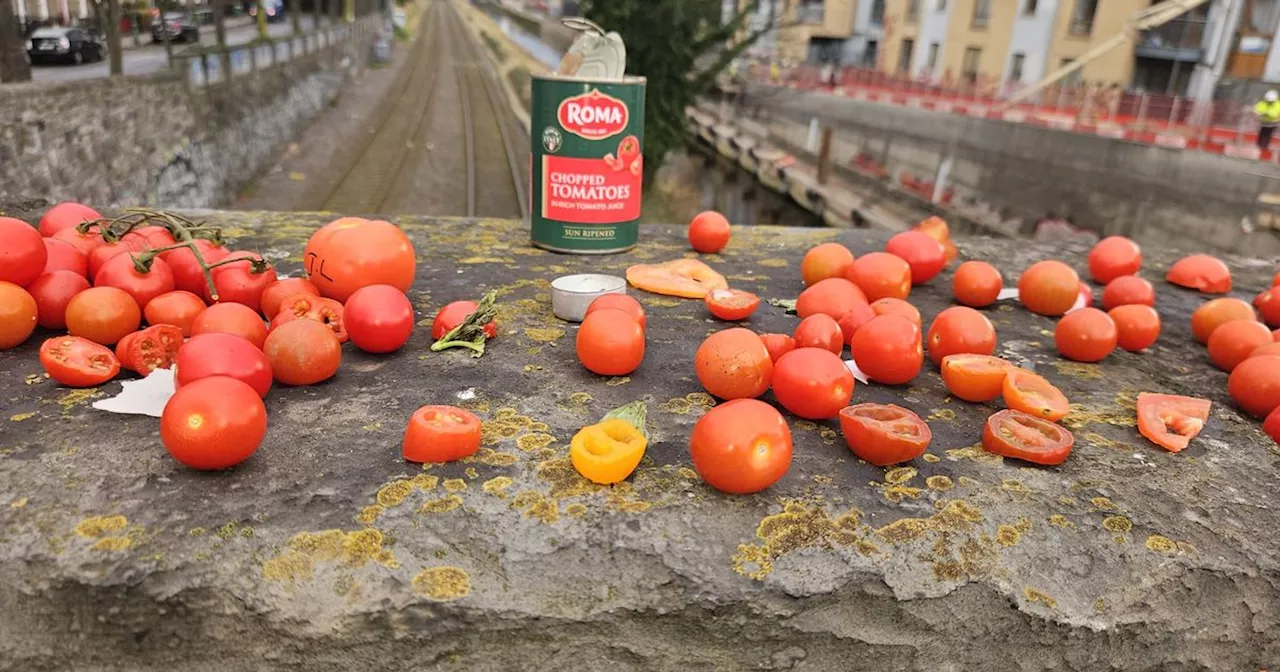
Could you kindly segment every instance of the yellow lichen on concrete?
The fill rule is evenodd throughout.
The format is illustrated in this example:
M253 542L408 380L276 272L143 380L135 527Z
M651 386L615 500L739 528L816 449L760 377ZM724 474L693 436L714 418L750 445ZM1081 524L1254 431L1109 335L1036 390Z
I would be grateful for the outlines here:
M1060 514L1055 514L1048 517L1047 521L1049 524L1059 528L1075 527L1075 524L1069 520L1064 516Z
M568 457L554 457L540 462L536 469L536 474L550 484L550 496L554 498L570 497L591 494L600 490L604 487L593 483L580 475L573 466Z
M766 258L758 261L757 264L761 266L775 268L783 268L788 266L789 264L788 260L783 258Z
M443 482L443 488L450 493L457 493L467 490L467 484L465 480L460 478L453 479L448 479Z
M1106 407L1089 406L1080 404L1071 404L1069 413L1060 423L1072 430L1079 430L1090 424L1103 424L1124 427L1131 427L1136 425L1136 419L1132 409L1118 406Z
M517 440L517 445L520 450L527 453L536 451L555 443L556 439L554 436L544 433L533 433L520 436Z
M884 478L887 483L897 485L905 484L917 476L918 470L913 467L897 467L887 470L884 475Z
M546 524L551 524L557 522L559 518L559 504L554 498L545 496L541 493L534 491L521 491L512 501L512 508L523 510L524 517L538 520Z
M702 392L695 392L685 395L685 399L692 404L709 409L717 405L717 401L709 394Z
M412 482L406 479L402 479L391 482L379 489L375 498L378 504L385 508L392 508L401 504L414 490L414 486Z
M9 504L9 508L14 509L18 509L22 508L26 506L30 498L24 496L13 500Z
M421 473L414 476L410 481L416 489L425 492L430 491L435 489L439 482L439 477L435 475L425 473Z
M613 377L606 381L606 386L614 387L623 385L628 384L632 379L628 376L622 376L620 377Z
M462 501L460 497L456 495L449 495L444 497L424 502L418 509L419 513L443 513L455 510L462 505Z
M553 342L563 337L566 333L564 329L553 327L548 327L544 328L527 328L523 331L526 337L536 342Z
M951 409L935 409L927 416L927 420L955 421L957 415L955 411Z
M1114 533L1127 533L1133 528L1131 520L1124 516L1116 515L1103 518L1102 526L1106 529Z
M920 488L902 485L886 485L881 488L882 496L888 501L892 503L899 503L906 499L918 499L923 491Z
M932 463L937 463L941 461L940 457L934 454L928 453L922 454L922 458L925 462Z
M762 542L758 545L740 545L733 557L733 569L738 573L760 581L773 570L773 560L801 548L831 548L837 546L852 546L864 554L871 551L857 545L863 538L860 532L861 513L854 508L832 519L822 507L792 501L786 503L782 512L764 517L756 528L756 537Z
M1101 496L1091 498L1090 502L1096 509L1106 511L1113 511L1117 508L1113 502L1109 498Z
M478 463L490 466L507 467L514 465L520 459L514 454L496 451L487 447L482 447L474 454L463 459L462 462L467 463Z
M949 449L945 451L947 458L952 461L965 460L969 460L980 463L998 464L1003 462L1003 457L999 455L984 450L979 443L977 445L956 449Z
M926 478L926 486L930 489L940 491L946 491L954 488L954 483L950 477L943 475L936 475Z
M690 468L686 467L681 467L677 469L677 474L686 479L693 480L699 479L697 472Z
M663 411L674 414L685 415L690 413L694 405L685 398L681 397L676 397L659 404L659 408Z
M1144 545L1149 551L1165 554L1172 554L1178 552L1178 545L1170 539L1161 535L1152 535L1147 538Z
M1074 362L1060 359L1056 359L1052 362L1060 375L1072 377L1087 380L1099 379L1103 377L1099 367L1095 364L1090 364Z
M300 533L291 538L287 544L288 550L266 561L263 566L263 575L267 580L292 584L312 578L317 562L336 562L348 567L362 567L370 563L375 563L391 569L399 568L399 564L391 550L384 547L385 537L381 531L374 528L366 528L348 533L338 529Z
M743 576L756 580L764 580L773 570L772 559L768 550L764 547L746 544L741 544L731 558L733 571Z
M373 525L384 511L383 506L374 504L363 508L355 517L356 521L363 525L369 526Z
M94 538L106 536L111 533L124 529L128 526L128 519L122 515L114 515L110 516L94 516L81 520L76 526L74 531L78 536L86 538Z
M430 600L437 601L449 601L459 599L468 595L471 590L470 575L460 567L444 566L424 569L412 578L412 585L415 592Z
M97 540L91 547L91 550L109 552L121 552L129 550L133 544L133 540L129 537L105 537Z
M1033 491L1027 486L1018 480L1008 479L1002 479L1000 486L1001 490L1020 495L1029 495Z
M1017 545L1021 539L1022 533L1018 528L1012 525L999 525L997 529L996 539L999 544L1006 547L1011 547Z
M1029 603L1040 604L1050 609L1056 609L1057 601L1046 593L1030 587L1024 587L1024 596Z
M35 411L30 411L32 412L21 413L10 416L10 421L15 422L21 422L29 419L35 417L38 413Z
M567 516L576 518L581 517L587 512L587 507L581 503L573 503L565 506L564 514Z

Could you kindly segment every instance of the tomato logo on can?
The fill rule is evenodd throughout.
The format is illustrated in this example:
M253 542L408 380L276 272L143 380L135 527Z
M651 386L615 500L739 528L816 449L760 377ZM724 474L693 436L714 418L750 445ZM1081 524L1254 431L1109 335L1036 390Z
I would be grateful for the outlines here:
M557 116L559 124L568 132L588 140L602 140L621 133L626 129L629 119L629 110L623 101L602 93L596 88L586 93L563 100L558 107Z

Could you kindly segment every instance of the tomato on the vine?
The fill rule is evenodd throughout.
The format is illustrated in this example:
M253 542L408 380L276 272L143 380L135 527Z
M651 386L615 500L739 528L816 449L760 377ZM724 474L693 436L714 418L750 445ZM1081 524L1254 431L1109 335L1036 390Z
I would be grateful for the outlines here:
M192 328L198 316L206 309L206 305L200 297L190 292L180 290L176 290L159 295L148 302L143 311L147 323L152 325L165 324L176 326L180 328L184 336L192 336Z
M1102 296L1103 307L1107 310L1123 305L1137 304L1151 306L1155 306L1155 293L1151 283L1135 275L1124 275L1113 279L1105 286Z
M247 384L263 397L269 392L273 379L273 370L267 356L250 342L238 336L225 333L205 333L195 335L179 348L176 358L175 384L180 387L200 379L212 376L229 376Z
M402 443L402 456L407 461L418 463L444 463L464 458L477 452L481 444L482 422L477 416L469 411L452 406L428 405L419 408L412 414L406 428Z
M883 467L912 460L922 455L930 443L932 437L930 427L914 412L893 404L864 403L843 408L839 413L841 430L847 445L856 456L872 464Z
M345 327L343 305L334 300L309 294L298 294L283 300L277 313L271 324L270 330L273 331L281 325L300 319L316 321L330 328L340 343L345 343L350 337Z
M846 246L833 242L818 245L808 250L801 261L801 275L805 286L811 286L823 280L831 278L844 278L855 259L853 254Z
M1240 319L1227 322L1215 328L1209 338L1207 346L1209 358L1220 369L1229 372L1248 357L1259 346L1272 342L1271 331L1263 324L1252 319Z
M1076 272L1064 263L1053 259L1036 263L1027 268L1019 278L1019 298L1027 309L1042 315L1054 317L1061 316L1074 306L1079 295L1080 281Z
M906 299L910 292L912 282L911 269L908 263L900 257L884 252L872 252L856 259L850 268L846 277L861 289L867 300L872 301L887 297Z
M894 235L886 245L885 252L901 258L909 264L911 282L914 286L924 284L940 273L945 265L945 252L941 243L923 232L912 230L907 230Z
M1184 257L1173 264L1169 269L1166 276L1167 281L1173 284L1207 293L1228 293L1232 287L1232 278L1229 268L1221 260L1209 255L1197 254Z
M80 292L71 298L67 305L65 316L67 327L71 335L80 336L103 345L114 345L124 336L137 330L141 322L141 310L131 295L117 287L91 287Z
M46 340L40 348L39 357L42 366L52 379L67 387L96 387L112 379L119 373L120 363L110 349L86 339L74 336L58 336Z
M731 228L727 219L720 213L713 211L705 211L695 216L688 227L688 238L691 245L696 251L703 253L719 253L728 243L731 236Z
M244 382L225 376L214 376L195 381L177 390L167 403L162 413L160 432L163 446L180 463L198 470L217 470L232 467L249 458L259 447L266 433L267 413L261 398Z
M407 293L412 284L416 267L416 258L413 246L405 232L389 222L348 217L336 220L318 230L312 235L304 249L304 261L309 279L320 289L322 295L340 302L346 300L358 288L375 284L389 284Z
M87 262L89 278L96 280L99 272L105 263L117 256L123 255L127 257L132 253L142 252L143 246L141 242L135 239L122 239L117 241L105 243L95 248L88 254Z
M711 409L697 421L690 437L690 453L696 472L708 485L728 494L747 494L762 491L780 480L789 468L792 455L792 438L790 429L781 414L770 405L755 399L738 399L721 404Z
M257 253L240 251L232 253L221 261L226 262L232 259L243 259L243 261L233 261L217 267L211 272L218 295L217 303L237 303L245 305L259 313L261 308L260 299L266 288L278 279L275 270Z
M954 306L944 310L937 315L930 326L927 337L928 352L931 361L938 366L947 355L967 353L989 355L994 352L997 339L995 328L987 317L974 309L964 306Z
M842 331L837 321L827 314L818 313L803 319L797 327L793 335L797 348L822 348L838 355L843 351L845 344Z
M1178 452L1186 448L1191 440L1201 431L1209 415L1211 402L1205 399L1175 395L1140 393L1137 398L1136 409L1139 430L1142 435L1163 448L1172 452Z
M270 363L270 369L276 381L286 385L294 386L315 384L329 379L338 371L341 361L341 346L332 329L317 321L308 319L300 319L277 326L268 334L263 350Z
M86 264L88 255L99 246L105 242L98 230L98 225L93 225L87 232L82 233L75 227L67 228L59 231L49 238L70 244L86 256Z
M1081 308L1081 309L1068 313L1059 320L1055 330L1055 342L1058 352L1068 359L1089 363L1101 361L1113 351L1117 344L1118 334L1117 326L1107 313L1095 308Z
M37 301L27 290L11 282L0 281L0 350L11 348L23 343L34 330L38 323L40 313Z
M48 329L57 330L66 329L66 307L75 295L90 288L90 283L81 275L69 270L57 270L41 275L28 286L27 290L35 300L38 310L38 321L40 326Z
M167 264L161 259L155 258L145 267L140 264L138 259L129 254L120 254L105 261L94 277L95 286L117 287L130 295L137 303L141 311L153 298L175 290L174 278Z
M640 325L642 329L647 327L646 313L638 300L628 295L612 293L600 296L593 300L584 313L584 317L597 310L610 309L618 309L632 315ZM473 302L465 301L450 304L441 310L441 314L452 305L459 304L465 304L472 306L458 319L452 315L445 320L451 322L454 325L441 331L439 336L434 336L437 340L455 326L463 321L478 306ZM486 333L491 339L496 333L496 328L492 323L486 326ZM441 319L438 314L437 320ZM490 334L491 330L495 334Z
M1037 416L1015 410L1004 410L991 415L984 424L982 445L986 451L1000 455L1042 465L1061 465L1069 456L1074 443L1074 437L1068 430L1052 422Z
M900 315L880 315L870 321L856 331L850 343L852 357L860 370L872 380L885 385L898 385L910 382L920 372L924 356L919 325Z
M305 278L286 278L277 280L269 284L264 288L259 300L259 308L268 321L272 320L280 310L281 303L286 299L298 294L310 294L319 297L320 293L318 288L309 280Z
M1228 380L1228 392L1235 402L1245 411L1256 417L1265 417L1280 405L1280 357L1269 356L1249 357L1233 369Z
M1117 345L1126 351L1135 352L1143 350L1155 343L1161 333L1161 320L1155 309L1149 306L1137 304L1119 306L1107 311L1117 328Z
M123 237L136 240L143 245L143 249L152 249L166 247L175 244L176 240L166 227L152 225L140 227L134 229Z
M993 400L1002 394L1004 380L1009 372L1015 367L1006 360L989 355L973 354L953 354L945 357L940 365L941 375L945 386L952 395L967 401L980 403Z
M1002 387L1002 392L1006 404L1010 409L1055 422L1065 417L1069 411L1069 402L1067 397L1056 387L1046 379L1030 371L1019 368L1014 368L1006 374Z
M1131 239L1121 236L1110 236L1097 242L1088 254L1088 265L1090 274L1096 283L1107 285L1118 277L1136 274L1142 265L1142 255L1140 247Z
M855 387L855 378L840 357L824 349L801 347L780 357L773 372L772 385L774 396L785 409L800 417L813 420L829 418L838 414L841 409L848 405Z
M44 238L43 241L46 248L47 258L42 274L47 274L57 270L65 270L74 272L84 277L88 278L88 268L87 255L69 243L55 238Z
M173 275L176 289L191 292L203 298L207 296L209 292L207 279L196 258L196 254L187 246L159 253L159 257L168 264ZM197 239L192 242L207 266L225 258L230 254L228 249L205 239Z
M825 314L837 320L859 307L867 305L866 295L854 283L844 278L828 278L816 282L805 289L796 300L796 313L802 319L818 314Z
M414 327L414 315L413 306L403 291L389 285L371 285L355 290L344 306L344 323L352 343L361 350L373 353L387 353L397 350L409 340Z
M41 218L39 224L39 231L42 236L51 237L66 229L73 229L82 223L102 220L102 215L92 208L76 202L61 202L50 208Z
M1236 298L1225 297L1208 301L1202 304L1191 314L1191 330L1196 340L1201 343L1207 343L1213 331L1223 324L1236 320L1256 320L1256 316L1252 307L1244 301Z
M768 389L774 377L774 364L762 340L753 332L744 328L731 328L711 334L700 345L695 356L695 372L699 381L707 391L716 397L727 400L758 397Z
M0 282L9 282L24 288L43 273L48 257L47 249L39 232L24 221L8 217L0 217L0 241L4 241L0 248Z
M998 270L989 263L980 261L965 261L956 270L952 283L954 298L961 304L975 308L988 306L995 302L1003 286L1003 280Z
M588 371L605 376L620 376L630 374L641 365L645 352L645 331L631 314L617 309L602 309L594 312L583 320L577 332L576 349L579 360Z
M776 363L781 356L795 349L796 345L795 339L791 336L780 334L761 334L760 338L766 349L772 362Z
M707 293L704 301L709 310L716 318L727 321L738 321L747 319L753 314L760 304L760 297L747 291L729 289L716 289Z
M223 333L241 337L258 349L262 349L268 333L268 328L259 314L247 306L239 303L219 303L205 308L199 312L191 322L189 332L191 336L212 333Z

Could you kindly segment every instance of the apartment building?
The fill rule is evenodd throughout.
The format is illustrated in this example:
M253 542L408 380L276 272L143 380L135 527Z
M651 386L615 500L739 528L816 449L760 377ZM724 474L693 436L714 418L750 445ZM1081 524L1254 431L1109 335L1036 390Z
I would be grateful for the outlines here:
M772 25L777 27L764 34L752 50L753 54L766 59L796 63L805 62L817 64L826 63L874 67L879 51L886 0L761 0L746 24L749 31ZM722 0L722 17L727 21L750 5L750 0Z

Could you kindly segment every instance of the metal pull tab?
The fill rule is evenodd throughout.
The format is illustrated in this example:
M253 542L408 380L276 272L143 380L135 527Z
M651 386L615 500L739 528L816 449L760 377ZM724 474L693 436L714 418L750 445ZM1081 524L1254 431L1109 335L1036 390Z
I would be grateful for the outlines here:
M557 74L595 79L620 79L625 72L626 48L621 36L615 32L607 32L600 26L594 22L581 17L569 17L561 20L564 25L581 33L576 39L562 60L557 70Z

